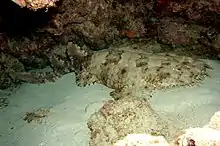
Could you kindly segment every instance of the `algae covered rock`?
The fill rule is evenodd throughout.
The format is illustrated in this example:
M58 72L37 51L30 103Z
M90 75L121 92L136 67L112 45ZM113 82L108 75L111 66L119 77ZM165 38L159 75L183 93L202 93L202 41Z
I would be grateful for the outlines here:
M2 53L0 53L0 89L6 89L20 82L16 76L15 75L14 76L15 72L19 72L24 71L24 67L22 63L16 58L10 55Z
M161 119L153 110L145 99L139 98L122 98L116 101L111 100L104 104L104 106L97 112L92 115L87 123L89 128L91 131L91 135L90 146L111 146L119 140L132 133L148 133L152 135L162 135L166 137L169 137L168 127L166 122Z

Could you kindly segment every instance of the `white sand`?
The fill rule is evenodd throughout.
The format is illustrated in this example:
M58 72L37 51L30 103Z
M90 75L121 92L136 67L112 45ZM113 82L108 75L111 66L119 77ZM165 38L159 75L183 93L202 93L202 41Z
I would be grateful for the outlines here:
M22 85L20 89L16 93L10 97L10 103L8 107L0 110L0 146L88 146L89 135L89 131L86 124L87 120L89 116L100 108L103 103L103 101L111 99L109 96L110 89L100 85L96 85L84 88L77 87L75 83L74 74L68 74L63 77L54 83L50 83L39 85L34 85L26 84ZM31 112L40 108L46 108L48 107L52 107L51 111L43 124L39 124L36 122L27 123L23 118L27 112Z
M0 109L0 146L88 146L89 136L89 131L86 124L88 117L102 106L104 101L111 99L109 96L110 89L100 85L95 85L84 88L77 87L75 83L74 74L69 74L64 76L54 83L50 83L38 85L23 84L16 93L10 96L10 101L9 106L3 109ZM157 112L161 115L172 119L175 124L178 118L184 127L187 127L205 124L214 112L220 109L220 64L214 61L210 61L215 70L211 72L212 78L205 80L203 84L199 87L174 89L171 91L156 93L150 101ZM41 108L46 108L51 106L51 111L46 119L44 119L44 123L40 124L35 122L28 123L22 119L27 112L31 112L34 110Z

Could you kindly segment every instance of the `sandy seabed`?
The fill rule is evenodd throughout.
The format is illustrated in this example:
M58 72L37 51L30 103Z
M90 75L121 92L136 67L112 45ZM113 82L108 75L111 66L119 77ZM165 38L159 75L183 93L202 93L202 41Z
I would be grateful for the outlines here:
M105 101L112 99L108 94L113 90L101 85L93 85L86 87L78 87L75 82L75 75L72 73L64 76L54 83L49 83L38 85L24 84L14 93L9 96L9 104L7 107L0 109L0 145L3 146L88 146L90 135L87 126L87 121L90 116L101 108ZM154 94L150 101L150 103L156 112L166 119L170 120L171 124L178 122L180 127L185 128L200 126L205 125L210 119L210 118L215 112L220 110L220 63L216 61L206 61L214 68L210 72L211 78L206 79L202 84L196 87L178 88L167 91L161 91ZM33 118L28 122L26 115L40 109L47 109L50 111L45 113L45 117L43 116L37 120Z

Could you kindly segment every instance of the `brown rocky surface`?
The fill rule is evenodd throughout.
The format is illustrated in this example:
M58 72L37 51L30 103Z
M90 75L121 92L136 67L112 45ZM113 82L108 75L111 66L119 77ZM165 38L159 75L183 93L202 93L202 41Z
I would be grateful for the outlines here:
M168 130L170 130L167 122L160 118L153 110L145 99L137 98L122 98L116 101L111 100L104 104L102 108L91 116L87 124L91 132L90 146L105 146L112 145L124 137L128 134L135 133L149 133L153 135L162 135L166 137L166 138L170 138L170 134L175 131L174 124L173 127L172 132Z
M192 25L187 24L183 19L167 18L164 18L160 20L160 23L157 29L158 33L158 35L157 36L160 41L166 44L175 45L190 45L197 44L200 37L200 33L205 31L206 29L206 28L196 25L190 24Z
M200 21L207 22L207 21L215 23L216 19L219 22L218 18L217 18L220 11L220 1L218 0L181 0L179 1L173 1L169 3L168 9L176 13L181 13L181 15L185 16L189 19L196 21Z

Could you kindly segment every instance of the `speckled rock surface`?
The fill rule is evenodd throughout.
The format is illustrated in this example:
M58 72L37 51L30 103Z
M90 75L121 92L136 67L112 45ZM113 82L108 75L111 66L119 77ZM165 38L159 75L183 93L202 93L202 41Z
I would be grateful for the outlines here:
M190 45L197 44L200 37L200 33L206 30L205 29L205 28L198 25L192 25L187 24L185 20L181 19L171 18L167 17L160 20L160 23L157 29L158 34L157 36L160 41L166 44L175 45Z
M163 136L154 136L147 134L130 134L126 136L123 140L119 140L116 144L113 145L116 146L127 146L131 145L138 146L169 146L168 142L167 142Z
M123 98L116 101L111 100L104 104L104 106L97 112L92 115L88 121L88 126L91 131L90 146L111 146L117 141L123 138L128 134L133 133L149 133L153 135L164 135L165 137L169 137L168 127L166 122L161 119L151 108L147 101L144 99L138 98L140 99L134 98Z
M18 72L24 71L24 67L22 63L18 61L18 59L10 55L5 54L1 53L0 54L0 89L6 89L15 84L15 83L19 83L19 79L15 76L15 73Z
M153 93L155 91L168 89L173 87L184 86L192 86L197 84L204 80L207 75L206 69L210 67L204 62L200 60L184 56L181 56L169 53L145 53L144 51L130 48L130 46L124 46L122 47L112 48L108 50L105 50L94 52L89 61L88 66L84 70L77 72L77 81L79 85L83 86L94 83L99 83L111 88L115 89L115 91L111 93L114 99L118 99L122 94L126 96L129 95L137 97L140 97L144 95Z
M53 7L57 6L55 4L55 2L59 1L57 0L11 0L21 7L26 7L30 9L35 11L39 9Z
M177 1L170 1L168 8L170 10L175 13L182 13L180 14L190 19L196 21L201 21L211 23L209 22L213 23L215 20L217 23L218 19L217 15L219 14L220 10L220 1L218 0L179 0ZM209 17L212 15L214 17Z

